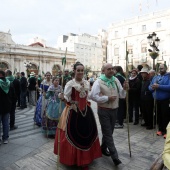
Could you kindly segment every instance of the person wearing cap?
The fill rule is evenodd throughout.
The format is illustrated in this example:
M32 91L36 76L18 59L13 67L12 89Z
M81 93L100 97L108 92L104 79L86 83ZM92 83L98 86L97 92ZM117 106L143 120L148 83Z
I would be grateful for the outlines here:
M159 73L161 73L153 78L151 83L150 84L149 89L152 93L153 97L156 101L157 110L156 114L158 123L158 130L157 135L160 136L164 136L162 137L166 138L166 128L170 120L170 110L169 106L170 94L170 73L167 73L167 66L163 64L160 64L159 69Z
M142 116L144 120L145 123L141 124L141 126L145 126L147 130L149 130L153 129L153 111L154 101L152 95L152 94L148 88L150 84L149 74L148 73L149 71L147 67L144 67L140 72L143 79L142 82L141 93L140 97L141 95L141 102L142 112Z
M35 74L36 73L32 72L30 73L30 77L28 81L29 85L28 84L29 96L29 101L30 105L31 105L35 106L36 104L35 100L36 102L35 97L36 99L35 91L36 93L36 81Z
M129 122L133 122L133 109L135 109L135 118L134 125L140 124L139 123L139 112L140 98L141 86L141 82L137 76L138 75L138 71L135 69L134 68L131 72L131 74L129 80Z

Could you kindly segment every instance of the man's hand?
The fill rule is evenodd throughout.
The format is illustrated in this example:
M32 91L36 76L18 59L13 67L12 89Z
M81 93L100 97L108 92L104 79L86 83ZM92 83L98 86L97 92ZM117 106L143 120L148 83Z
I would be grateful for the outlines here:
M118 96L110 96L109 98L108 96L108 101L115 101L117 97Z
M154 83L152 86L152 89L155 90L159 87L159 84Z

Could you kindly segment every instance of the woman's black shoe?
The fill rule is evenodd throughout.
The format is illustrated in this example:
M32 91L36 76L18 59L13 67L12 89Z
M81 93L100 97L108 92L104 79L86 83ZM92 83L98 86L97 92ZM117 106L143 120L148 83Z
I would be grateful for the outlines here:
M148 126L146 125L148 124L145 123L141 124L141 126Z
M102 149L101 147L102 154L106 156L110 156L110 152L106 149Z
M117 159L113 159L113 161L115 165L116 166L122 163L118 158Z
M140 123L138 122L134 122L134 125L138 125Z
M148 130L152 130L154 128L151 126L149 126L145 128Z

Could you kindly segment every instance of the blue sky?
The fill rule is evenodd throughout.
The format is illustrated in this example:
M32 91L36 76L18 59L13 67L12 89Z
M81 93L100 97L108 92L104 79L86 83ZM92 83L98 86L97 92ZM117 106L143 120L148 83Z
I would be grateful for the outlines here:
M0 31L8 32L10 30L14 41L19 44L28 44L30 39L38 36L39 37L44 38L47 42L47 46L51 46L55 47L57 42L57 37L60 35L66 34L70 32L75 33L82 33L97 34L98 29L102 28L107 29L110 24L123 19L127 19L139 15L143 15L148 13L157 11L162 10L170 9L170 0L0 0Z

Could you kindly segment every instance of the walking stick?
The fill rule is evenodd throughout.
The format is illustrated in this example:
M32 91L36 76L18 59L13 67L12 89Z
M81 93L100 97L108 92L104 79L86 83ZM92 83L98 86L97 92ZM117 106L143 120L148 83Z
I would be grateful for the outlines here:
M154 127L154 124L155 124L156 133L158 131L158 123L157 123L157 103L156 103L156 92L158 92L156 91L156 88L154 92L155 93L155 97L154 97L154 106L153 106L154 108L153 108L153 127ZM159 67L159 65L157 65L157 67L156 67L156 77L158 75L158 67ZM153 138L155 133L153 129ZM154 120L154 114L155 114L155 120ZM155 83L157 83L157 78ZM153 128L154 129L154 128Z
M58 150L57 165L57 170L59 170L60 160L60 118L59 116L58 127ZM63 71L64 73L66 62L66 58L67 50L67 46L66 48L65 55L63 59L62 58ZM62 108L62 102L60 99L60 105L59 112L61 116ZM62 91L63 89L64 76L62 73L62 83L61 81Z
M129 152L131 158L131 150L130 137L129 122L129 92L127 88L126 90L126 114L127 124L128 138ZM126 42L126 81L128 81L128 57L127 44L127 40Z

